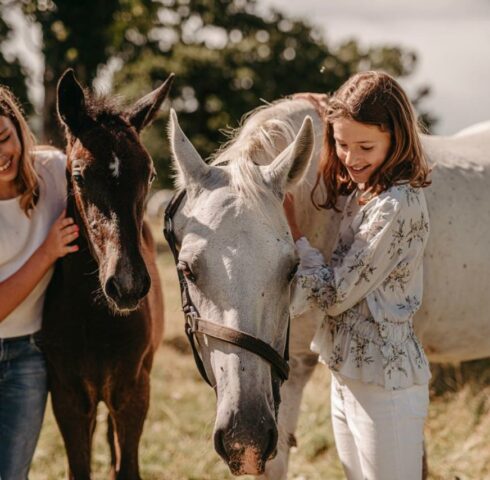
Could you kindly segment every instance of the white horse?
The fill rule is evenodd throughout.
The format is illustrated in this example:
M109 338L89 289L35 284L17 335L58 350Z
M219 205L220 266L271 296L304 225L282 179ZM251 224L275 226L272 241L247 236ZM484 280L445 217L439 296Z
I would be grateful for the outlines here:
M310 191L315 180L322 142L323 126L320 116L308 99L281 100L251 114L233 141L217 154L213 165L206 165L179 128L175 114L171 121L170 137L177 171L177 185L190 192L176 219L177 236L181 244L181 267L199 278L191 287L191 294L203 317L251 333L281 350L284 343L289 296L288 279L296 261L281 203L286 189L294 193L300 227L314 245L322 250L327 261L331 256L341 216L332 210L316 210L310 200ZM490 356L490 296L486 293L490 280L490 130L490 123L470 128L452 137L423 136L422 141L432 167L432 185L425 190L431 221L431 233L424 260L425 290L422 306L415 319L415 329L430 359L437 362L457 362ZM321 312L313 309L292 321L290 336L290 378L282 386L277 428L274 417L274 378L266 362L253 354L203 336L200 343L207 373L216 385L218 406L215 430L215 446L234 474L260 474L260 479L283 480L287 475L289 448L293 444L302 392L317 363L317 356L308 349ZM277 455L265 463L274 449L278 432Z

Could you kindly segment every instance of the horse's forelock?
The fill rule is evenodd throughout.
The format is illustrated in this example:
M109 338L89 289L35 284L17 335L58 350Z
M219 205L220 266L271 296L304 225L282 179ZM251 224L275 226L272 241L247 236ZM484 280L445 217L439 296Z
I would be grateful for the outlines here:
M265 199L271 199L275 197L274 193L265 182L259 166L270 164L277 156L283 150L294 141L297 129L293 123L288 117L283 107L284 101L282 100L270 105L262 106L247 114L242 127L234 131L234 137L223 147L217 153L213 158L211 164L216 165L223 163L228 165L231 186L238 194L254 204L262 204Z

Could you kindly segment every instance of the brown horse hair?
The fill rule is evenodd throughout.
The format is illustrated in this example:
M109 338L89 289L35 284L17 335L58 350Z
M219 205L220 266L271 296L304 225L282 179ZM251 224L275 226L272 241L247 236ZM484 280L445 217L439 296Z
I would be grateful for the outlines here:
M39 195L39 180L33 165L33 155L35 144L35 138L30 129L23 115L19 103L7 87L0 85L0 115L9 118L15 126L18 137L20 141L22 150L20 159L19 170L15 181L17 192L20 196L19 202L22 209L28 217L35 206Z
M384 72L368 71L355 74L336 91L328 100L328 104L324 117L324 134L323 147L316 181L311 194L312 201L316 208L334 209L338 211L337 205L338 197L348 195L356 189L356 183L352 181L346 168L337 156L333 134L333 123L337 120L343 118L378 127L391 135L391 147L383 164L370 178L359 201L361 205L395 185L408 184L419 189L428 186L431 182L428 178L430 171L422 147L419 136L421 129L417 122L413 107L405 92L396 80ZM318 198L320 194L319 188L321 181L326 188L322 198Z

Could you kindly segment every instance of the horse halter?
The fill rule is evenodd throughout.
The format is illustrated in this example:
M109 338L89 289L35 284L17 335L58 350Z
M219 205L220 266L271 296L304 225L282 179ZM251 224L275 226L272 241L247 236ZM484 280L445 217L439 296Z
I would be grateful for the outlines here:
M290 320L288 319L287 335L284 358L274 349L270 345L259 339L242 331L233 329L201 318L197 309L191 299L186 278L181 270L177 268L183 310L185 317L185 331L193 351L194 360L203 379L212 386L205 369L203 362L196 345L195 337L197 333L204 334L214 338L234 345L256 354L268 362L276 371L282 381L288 380L289 371L289 338ZM178 247L173 226L173 218L186 194L184 189L173 196L165 211L164 218L164 235L172 252L177 267L178 261Z

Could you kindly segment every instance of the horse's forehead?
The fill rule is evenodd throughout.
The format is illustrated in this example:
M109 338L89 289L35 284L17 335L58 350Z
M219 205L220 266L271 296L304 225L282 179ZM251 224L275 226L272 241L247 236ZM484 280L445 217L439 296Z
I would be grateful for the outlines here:
M107 169L111 176L116 177L120 175L123 164L126 168L131 166L132 162L126 161L133 157L138 159L134 167L139 169L146 165L151 163L150 158L142 146L136 141L132 141L131 134L127 134L123 132L119 132L112 135L106 134L101 134L100 133L92 136L88 135L80 139L76 139L68 153L70 161L77 160L81 160L88 167L96 164L103 169Z
M82 148L90 152L96 152L100 150L106 151L109 150L124 150L141 147L138 136L134 129L127 124L122 120L116 121L102 122L95 125L86 131L77 138L74 143L74 148Z
M188 219L185 238L186 248L196 254L207 256L220 255L231 255L237 251L260 257L278 258L294 254L294 249L286 223L277 220L282 212L270 212L270 216L255 208L247 208L243 199L223 188L221 192L212 192L205 197L197 199ZM270 221L274 216L276 221ZM274 207L268 205L269 210Z

